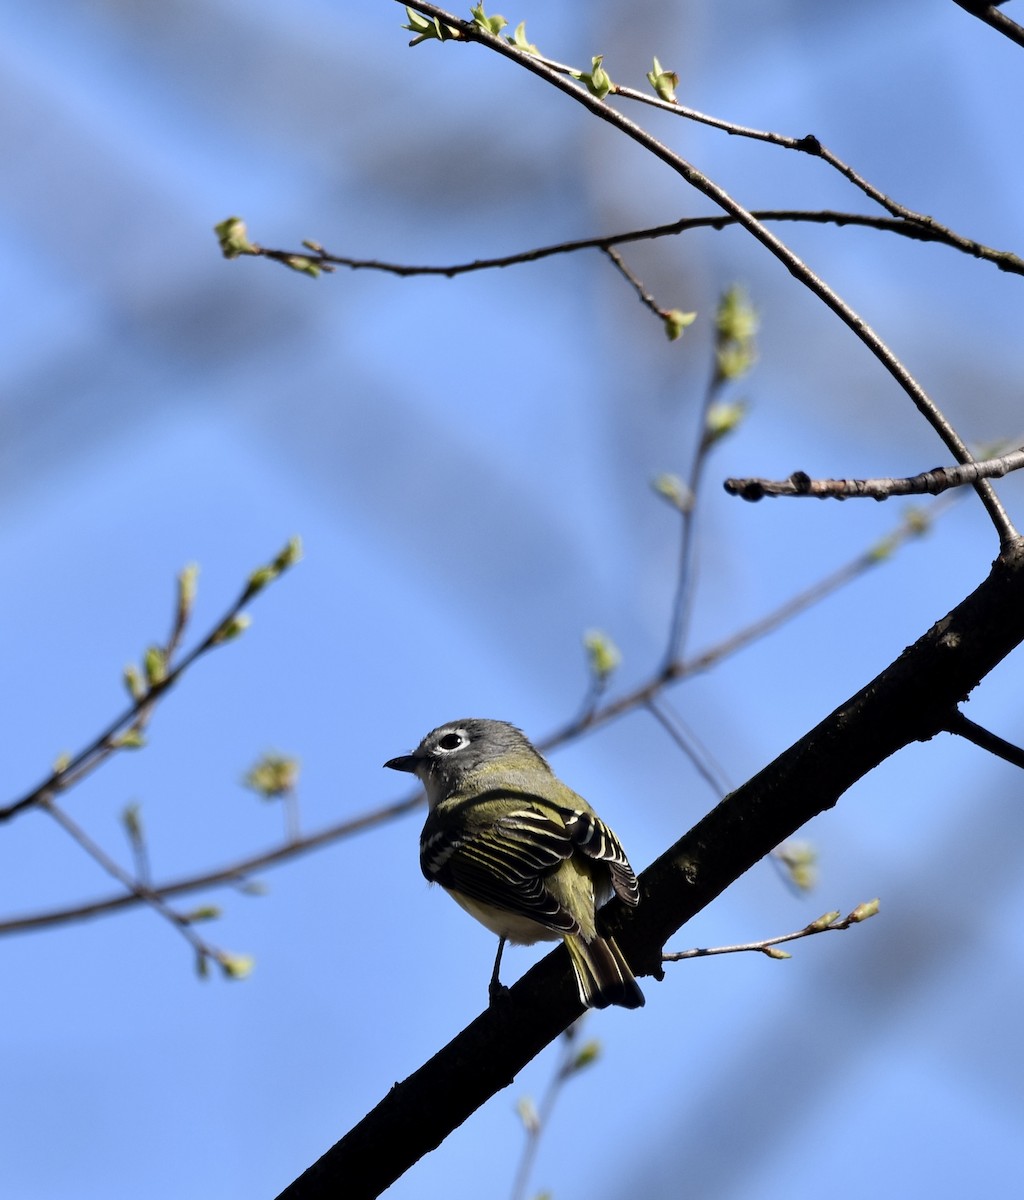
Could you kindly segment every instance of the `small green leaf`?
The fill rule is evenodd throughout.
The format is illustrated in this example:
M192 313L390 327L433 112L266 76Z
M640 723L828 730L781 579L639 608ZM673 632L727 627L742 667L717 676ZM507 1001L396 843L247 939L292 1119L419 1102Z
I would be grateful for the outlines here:
M711 404L707 410L701 448L705 450L714 445L738 427L746 414L747 407L744 401L716 401Z
M248 591L250 595L256 594L276 579L285 571L301 560L302 554L302 546L301 539L297 536L293 536L272 562L257 569L250 576L248 582Z
M274 560L274 565L278 571L282 572L299 562L302 557L302 542L300 536L294 535L289 540L285 547Z
M225 258L232 259L242 255L251 255L259 253L259 247L249 241L244 220L236 216L232 216L214 226L214 231L218 239L221 251Z
M809 924L806 928L809 932L820 932L832 925L840 919L841 914L838 910L834 910L823 915Z
M306 274L312 278L318 278L322 272L322 265L317 261L306 256L291 254L279 259L284 265L297 272Z
M692 510L694 502L693 493L686 483L676 474L666 472L658 475L650 482L654 491L665 499L682 513L687 513Z
M584 634L583 642L587 655L590 671L597 680L603 684L621 663L622 658L621 653L610 637L599 630L591 630Z
M123 733L112 740L111 745L116 748L123 749L137 749L144 748L147 744L144 736L139 729L134 727L128 729Z
M123 679L126 687L132 699L138 701L144 697L147 691L137 667L133 664L127 664L123 671Z
M774 852L777 859L786 868L791 884L802 891L810 891L817 883L817 866L818 856L815 847L809 842L794 841L785 843Z
M533 55L538 55L539 51L536 45L528 41L526 35L526 21L521 21L515 28L513 36L508 38L508 42L523 52Z
M54 761L52 769L54 774L59 775L63 773L68 767L72 760L69 752L64 751L58 754Z
M762 948L764 954L771 958L778 960L783 960L791 958L791 954L775 946L768 946Z
M527 1133L534 1135L540 1130L540 1120L538 1111L532 1098L528 1096L523 1096L516 1102L516 1110Z
M141 817L141 805L137 802L131 802L123 808L121 815L121 821L131 842L137 845L142 843L144 839Z
M677 309L673 309L662 313L666 335L670 341L678 340L685 329L694 323L698 314L694 312L684 312Z
M663 100L670 103L678 103L675 90L680 80L677 73L663 69L656 55L653 59L653 69L647 73L647 78L659 97Z
M195 908L182 915L184 920L189 923L195 923L217 919L222 915L222 911L220 907L215 905L206 905Z
M239 980L247 978L252 972L255 966L255 960L252 956L244 955L237 955L222 951L217 953L217 960L225 977L230 979Z
M508 25L508 21L501 15L489 17L485 14L482 1L470 9L474 24L484 32L494 36L500 35L502 29Z
M143 666L147 682L151 688L160 683L166 678L167 670L167 664L165 652L160 647L153 645L146 649L143 660Z
M716 315L716 367L719 377L724 380L735 380L747 373L756 361L757 355L755 338L759 325L758 315L742 288L734 285L725 292L720 301Z
M194 604L197 591L197 584L199 569L198 564L190 563L178 574L178 604L179 614L182 620L187 619Z
M614 86L603 66L603 55L599 55L592 58L592 68L590 72L569 71L570 75L584 83L590 93L600 100L604 99Z
M580 1049L571 1062L570 1068L573 1073L580 1071L593 1064L600 1056L602 1047L599 1040L595 1039L589 1041Z
M423 16L406 6L406 13L410 23L401 27L417 35L409 42L409 46L415 46L427 40L436 40L443 41L460 39L462 35L458 29L441 23L439 19Z
M858 923L876 915L879 911L880 905L880 899L876 898L871 901L860 904L853 911L848 918L851 923Z
M227 620L214 634L211 640L211 644L220 644L234 639L241 635L251 624L251 619L247 614L239 613Z
M275 799L295 789L300 770L300 761L296 758L273 753L267 753L260 757L243 778L244 785L265 799Z

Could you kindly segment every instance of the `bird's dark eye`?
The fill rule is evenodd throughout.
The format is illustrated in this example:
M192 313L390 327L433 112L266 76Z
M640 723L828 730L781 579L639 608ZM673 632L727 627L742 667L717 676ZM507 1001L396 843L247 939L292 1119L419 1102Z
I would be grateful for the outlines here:
M465 742L464 735L457 732L453 732L444 735L438 742L438 748L447 751L454 751L460 748Z

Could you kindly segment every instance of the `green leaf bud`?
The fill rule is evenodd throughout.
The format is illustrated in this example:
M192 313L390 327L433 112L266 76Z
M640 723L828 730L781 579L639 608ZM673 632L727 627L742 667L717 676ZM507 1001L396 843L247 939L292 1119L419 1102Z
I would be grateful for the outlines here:
M652 480L651 485L654 491L683 513L688 513L693 509L694 497L690 488L678 475L666 472L658 475Z
M860 904L853 911L848 918L851 923L859 923L878 914L880 906L880 902L877 897L871 901Z
M908 531L915 536L922 536L930 531L932 523L932 517L928 511L918 506L912 506L907 509L904 515L904 523Z
M590 671L599 682L604 683L621 663L621 653L611 639L600 630L591 630L584 635L583 642L587 654Z
M499 15L491 17L486 16L482 1L470 9L474 25L486 33L496 37L508 24L508 22L504 17Z
M743 289L734 285L725 292L720 301L716 314L716 370L721 379L734 380L739 378L750 370L757 358L755 339L759 324L757 312L750 303Z
M293 536L272 562L257 569L251 574L247 582L247 591L250 596L256 594L277 578L281 574L302 559L302 546L301 539L297 536Z
M570 71L570 75L584 83L590 93L600 100L604 99L614 86L603 66L603 55L599 55L592 58L592 68L590 72Z
M540 1117L533 1099L529 1096L521 1096L516 1104L516 1109L524 1128L529 1135L536 1135L540 1129Z
M777 859L786 869L792 885L802 891L808 891L814 887L817 881L817 852L812 843L796 841L786 843L774 852Z
M427 40L436 40L443 41L459 39L463 36L458 29L441 23L439 19L427 17L414 11L406 6L406 13L410 23L401 27L417 35L410 41L409 46L415 46Z
M653 69L647 73L647 78L657 94L663 100L672 104L678 103L675 90L679 82L679 77L677 73L663 69L656 55L653 59Z
M183 915L185 921L191 924L211 920L219 919L222 914L221 907L214 905L204 905L191 910Z
M526 21L521 21L515 28L513 36L507 39L509 43L524 52L533 55L538 55L539 53L537 46L529 41L526 36Z
M791 954L783 950L776 946L767 946L762 948L764 954L771 958L778 960L783 960L792 958Z
M137 667L133 664L127 664L123 671L123 679L126 687L132 699L138 701L144 697L147 691Z
M806 928L808 932L820 932L832 925L842 916L838 910L834 910L823 915L809 924Z
M222 625L214 634L211 640L211 644L220 644L234 639L241 635L251 624L251 619L247 614L239 613L225 621Z
M597 1061L600 1056L602 1047L600 1041L596 1039L592 1039L583 1046L574 1057L570 1065L571 1072L577 1072L584 1069Z
M137 802L131 802L123 808L121 815L121 821L131 842L138 844L142 843L144 839L143 828L141 818L141 805Z
M662 313L666 337L671 341L678 340L685 329L694 323L698 314L694 312L684 312L678 309L673 309Z
M166 655L162 648L154 645L146 649L143 659L143 666L147 682L151 688L166 679L167 669Z
M267 753L260 757L243 778L243 784L265 799L275 799L295 789L300 770L300 761L296 758L273 753Z
M290 254L279 259L285 266L299 273L303 273L313 278L318 278L322 272L322 265L317 261L306 256Z
M747 407L744 401L725 402L717 401L711 404L706 413L704 430L702 438L702 449L708 449L730 433L739 426L746 414Z
M246 955L237 955L222 951L217 953L217 960L225 977L230 979L239 980L247 978L253 971L255 964L254 957Z
M188 617L194 604L197 591L197 582L199 570L198 564L190 563L178 574L178 605L179 615L182 620Z
M214 226L214 231L218 239L221 251L225 258L232 259L242 255L251 255L259 253L259 247L249 241L244 220L236 216L232 216Z

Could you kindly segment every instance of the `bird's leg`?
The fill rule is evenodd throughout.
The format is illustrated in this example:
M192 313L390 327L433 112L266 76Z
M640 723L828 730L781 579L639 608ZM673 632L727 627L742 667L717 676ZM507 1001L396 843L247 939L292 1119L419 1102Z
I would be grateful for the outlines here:
M508 988L501 984L499 977L500 964L504 947L506 940L504 936L499 937L499 943L491 979L488 988L490 1002L494 1003L503 995L507 992Z

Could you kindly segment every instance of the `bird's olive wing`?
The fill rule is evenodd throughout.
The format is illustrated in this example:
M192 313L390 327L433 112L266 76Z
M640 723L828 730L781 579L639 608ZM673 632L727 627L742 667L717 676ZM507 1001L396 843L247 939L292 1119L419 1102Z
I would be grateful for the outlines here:
M639 885L635 874L616 835L593 813L578 810L566 814L566 830L574 846L587 856L606 865L610 873L611 884L616 894L627 904L635 907L639 900Z
M577 920L546 888L545 879L574 852L576 844L557 810L531 807L512 808L491 821L473 820L474 814L456 809L443 813L436 809L428 818L421 840L421 866L427 878L474 900L533 920L556 933L579 932Z

